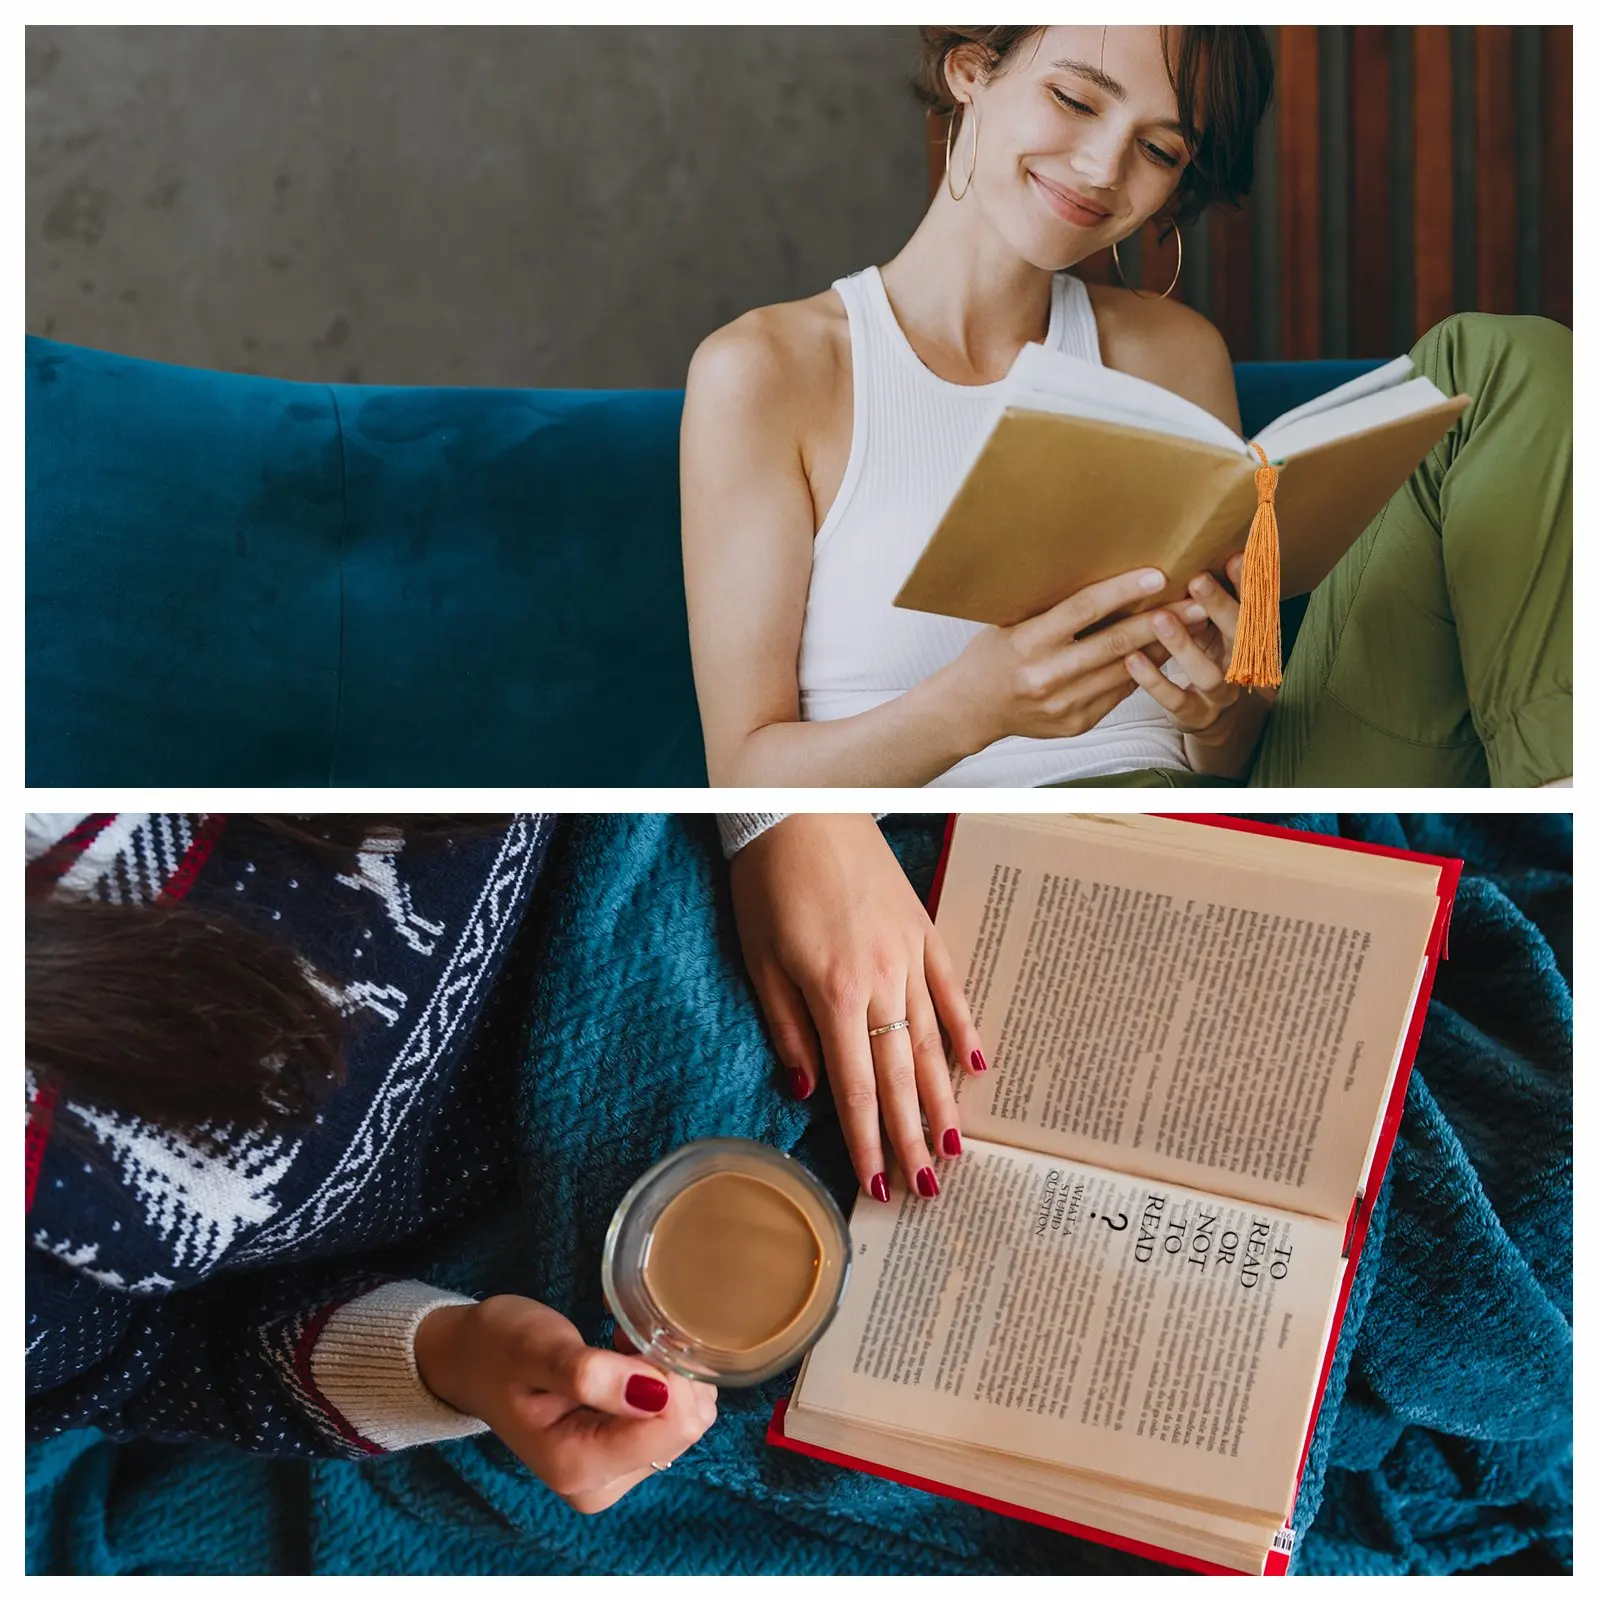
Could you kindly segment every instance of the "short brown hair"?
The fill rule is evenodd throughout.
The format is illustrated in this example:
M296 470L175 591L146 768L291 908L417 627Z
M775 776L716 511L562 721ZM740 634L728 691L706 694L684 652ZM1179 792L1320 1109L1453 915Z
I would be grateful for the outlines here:
M1265 30L1258 26L1182 26L1174 51L1170 28L1161 28L1161 40L1190 156L1167 212L1175 224L1190 222L1212 204L1226 204L1236 209L1253 185L1255 135L1272 96L1274 71ZM1030 36L1043 32L1042 27L921 27L922 53L912 90L933 115L960 117L960 107L949 91L945 68L953 51L974 45L982 51L984 78L994 78Z

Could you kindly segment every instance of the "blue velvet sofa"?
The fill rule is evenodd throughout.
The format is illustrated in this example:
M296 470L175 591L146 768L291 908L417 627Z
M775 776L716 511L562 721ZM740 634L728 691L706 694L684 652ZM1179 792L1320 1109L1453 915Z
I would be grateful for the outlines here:
M705 768L690 670L678 538L677 449L680 393L409 388L312 384L183 368L28 337L26 385L27 783L31 785L703 785ZM1375 362L1240 364L1237 387L1247 432Z

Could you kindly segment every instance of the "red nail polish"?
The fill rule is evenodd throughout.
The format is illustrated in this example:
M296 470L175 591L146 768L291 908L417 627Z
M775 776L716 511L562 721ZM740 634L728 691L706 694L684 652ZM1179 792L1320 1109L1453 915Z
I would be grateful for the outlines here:
M812 1093L812 1087L807 1075L798 1069L793 1068L789 1069L789 1081L792 1092L797 1099L805 1100Z
M873 1176L869 1186L870 1192L875 1199L883 1203L889 1203L890 1196L885 1174L881 1172Z
M987 1063L980 1049L974 1049L971 1055L971 1066L974 1071L981 1072L987 1070Z
M961 1155L962 1146L958 1130L953 1128L945 1131L942 1141L943 1152L946 1156L953 1157Z
M931 1198L936 1196L940 1193L937 1179L931 1167L925 1167L916 1172L916 1187L921 1196Z
M669 1390L666 1384L660 1380L635 1373L628 1379L625 1388L625 1400L635 1408L657 1414L667 1406L669 1399Z

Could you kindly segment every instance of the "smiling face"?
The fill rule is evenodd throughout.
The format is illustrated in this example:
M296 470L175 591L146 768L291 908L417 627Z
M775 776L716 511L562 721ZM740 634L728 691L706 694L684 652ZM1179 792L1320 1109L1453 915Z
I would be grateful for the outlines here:
M953 52L946 69L952 94L966 105L951 159L951 180L964 205L974 205L1021 257L1041 268L1058 271L1131 234L1171 199L1189 159L1158 27L1049 27L1023 42L985 82L980 51ZM961 190L970 169L971 190Z

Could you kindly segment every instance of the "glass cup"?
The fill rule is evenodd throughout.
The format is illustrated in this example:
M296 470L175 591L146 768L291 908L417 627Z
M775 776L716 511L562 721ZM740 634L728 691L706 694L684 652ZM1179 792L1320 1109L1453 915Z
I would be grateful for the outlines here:
M842 1299L850 1269L850 1241L846 1221L821 1183L798 1161L757 1141L713 1137L681 1146L643 1174L623 1197L607 1230L602 1259L603 1294L621 1329L643 1357L682 1375L725 1387L752 1386L798 1362L826 1329Z

